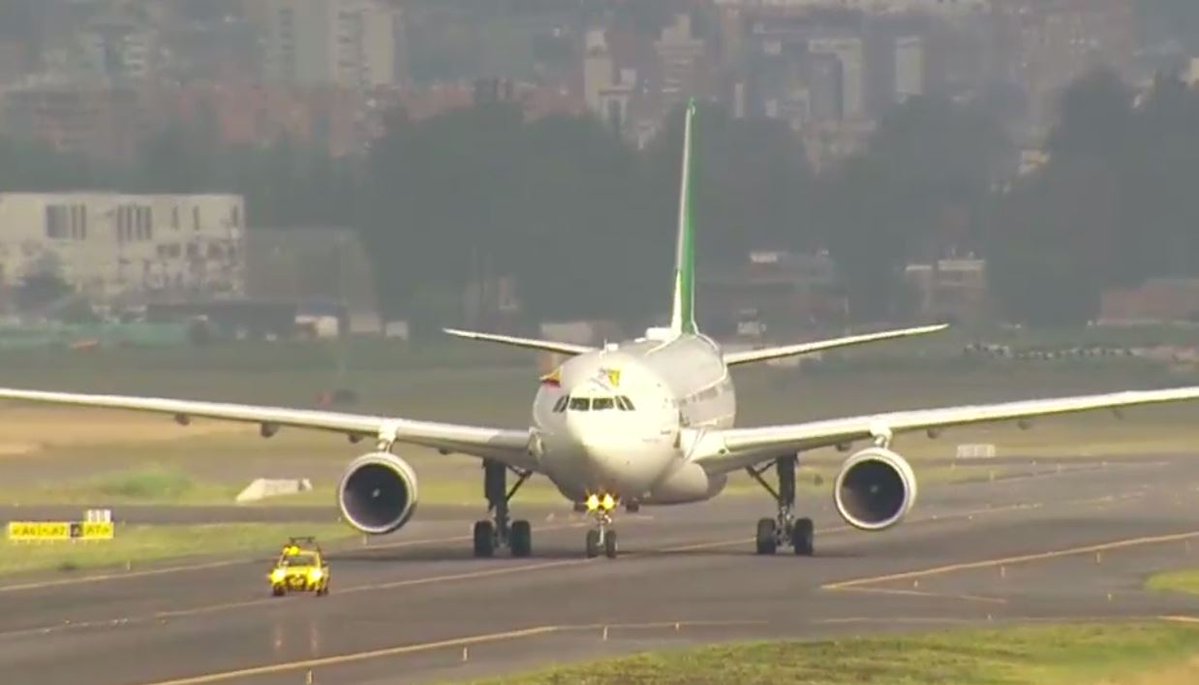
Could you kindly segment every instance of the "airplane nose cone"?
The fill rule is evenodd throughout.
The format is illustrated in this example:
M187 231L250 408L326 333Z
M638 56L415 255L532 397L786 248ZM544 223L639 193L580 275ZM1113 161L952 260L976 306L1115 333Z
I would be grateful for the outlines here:
M585 460L587 470L596 485L620 491L639 490L646 486L659 467L652 445L647 444L627 422L616 417L600 419L592 417L567 420L567 428L572 439Z

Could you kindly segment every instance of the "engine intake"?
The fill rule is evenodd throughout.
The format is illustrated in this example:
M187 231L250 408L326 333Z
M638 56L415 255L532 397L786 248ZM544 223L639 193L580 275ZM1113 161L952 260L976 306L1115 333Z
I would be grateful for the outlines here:
M915 475L907 461L897 453L881 447L872 447L857 452L846 461L836 479L834 486L834 501L838 512L847 523L862 530L877 531L889 528L899 523L914 505L917 495L917 483Z
M418 499L417 479L414 470L404 461L395 455L383 452L365 454L351 462L341 480L338 490L338 503L343 516L353 527L367 534L385 534L393 532L405 525L414 513Z

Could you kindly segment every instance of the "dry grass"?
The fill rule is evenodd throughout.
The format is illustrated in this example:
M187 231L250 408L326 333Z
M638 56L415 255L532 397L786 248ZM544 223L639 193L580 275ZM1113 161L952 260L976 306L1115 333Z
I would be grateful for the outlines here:
M0 440L0 456L25 455L61 447L95 446L134 441L142 443L180 440L203 435L236 435L249 437L257 434L254 425L212 421L196 422L184 429L169 416L132 412L64 407L5 406L0 412L0 423L3 427L3 436Z
M315 535L321 543L353 537L356 533L347 526L339 524L231 524L180 526L118 525L113 539L105 541L73 542L16 543L6 540L0 541L0 575L51 570L66 572L96 568L132 566L154 561L213 555L256 555L266 557L276 554L289 535Z

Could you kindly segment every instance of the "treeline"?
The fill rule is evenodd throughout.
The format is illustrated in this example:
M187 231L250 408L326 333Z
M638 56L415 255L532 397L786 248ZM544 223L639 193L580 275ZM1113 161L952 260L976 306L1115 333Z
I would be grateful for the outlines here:
M1188 276L1199 272L1199 211L1194 198L1199 171L1199 94L1168 77L1137 102L1126 85L1104 71L1077 82L1063 97L1061 120L1048 141L1049 162L1039 171L1014 179L1019 150L985 107L921 97L897 108L881 124L863 153L815 175L801 143L783 122L733 119L716 106L701 107L698 129L698 256L700 272L741 264L750 249L830 250L848 290L852 319L865 322L910 314L912 302L901 283L905 264L937 258L950 248L986 256L993 289L1006 319L1031 323L1083 322L1095 316L1102 289L1164 275ZM140 192L239 192L246 196L252 226L348 225L357 227L370 254L385 312L437 325L460 319L466 283L511 274L532 320L571 316L613 317L638 322L666 313L678 192L681 115L677 112L644 150L633 150L592 118L550 117L528 122L512 103L490 102L417 122L393 111L381 136L362 159L338 160L284 140L255 149L222 149L203 126L174 126L147 136L134 160L120 170L58 155L28 143L0 142L0 190L44 190L101 187Z

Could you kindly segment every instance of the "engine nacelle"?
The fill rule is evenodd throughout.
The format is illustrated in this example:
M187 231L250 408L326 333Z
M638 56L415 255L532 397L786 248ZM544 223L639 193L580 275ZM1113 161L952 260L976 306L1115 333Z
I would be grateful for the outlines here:
M338 486L338 504L344 518L353 527L365 533L378 535L394 532L406 524L415 511L418 500L417 476L410 465L395 455L385 452L375 452L358 457L349 464Z
M862 530L877 531L889 528L899 523L911 509L917 499L917 483L915 475L907 461L897 453L881 447L870 447L854 454L845 462L834 484L834 501L838 512L847 523Z

